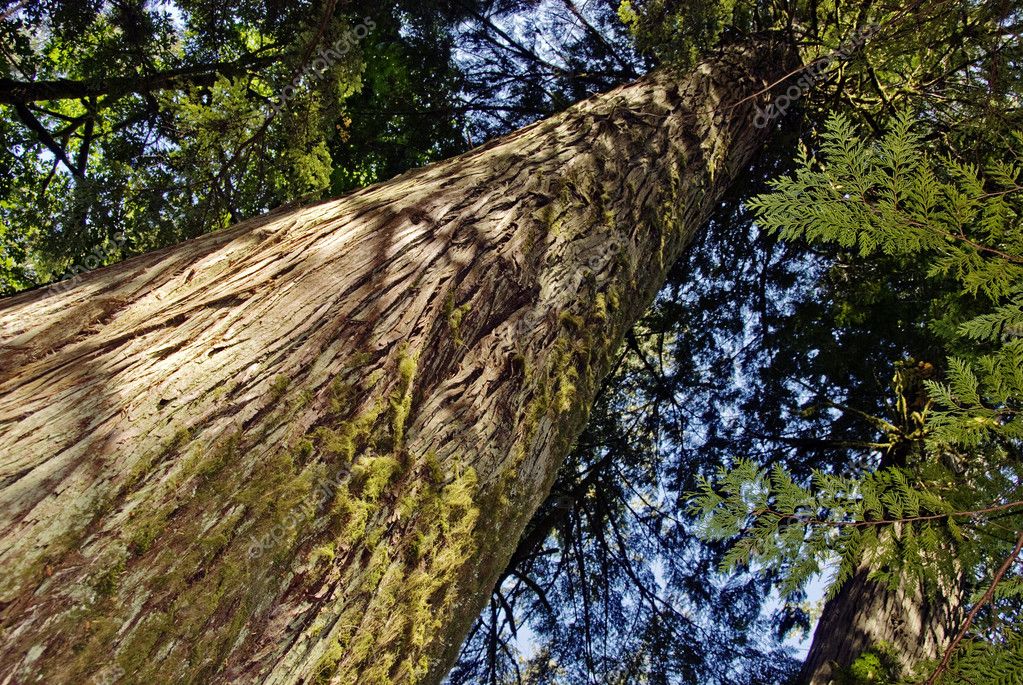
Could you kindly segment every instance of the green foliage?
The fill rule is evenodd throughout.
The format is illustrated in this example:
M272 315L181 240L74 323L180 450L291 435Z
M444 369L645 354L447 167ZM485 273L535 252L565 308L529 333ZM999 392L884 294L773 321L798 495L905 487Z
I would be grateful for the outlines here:
M857 251L862 258L879 252L889 255L923 255L930 260L931 274L951 275L972 295L982 294L996 302L1003 298L1019 297L1023 278L1023 229L1017 223L1020 166L1014 163L992 162L986 179L976 167L948 158L933 159L927 152L923 134L914 129L915 117L905 111L893 120L890 130L875 142L864 140L846 116L836 115L827 122L820 144L819 165L812 163L804 148L798 159L800 167L795 175L778 180L770 194L758 196L751 205L760 215L762 226L788 240L799 238L818 243L831 243ZM974 328L971 337L984 339L990 332ZM1011 318L1011 311L1002 314Z
M1013 145L982 167L930 153L918 119L905 112L892 120L889 130L877 139L864 138L845 116L834 116L826 124L816 156L801 153L794 175L774 181L771 193L759 195L751 203L765 229L787 240L834 246L863 261L878 257L908 260L929 278L930 326L956 356L949 356L943 380L912 360L896 364L893 407L902 420L870 419L886 441L874 444L884 467L841 476L818 469L808 481L799 482L780 464L769 471L746 459L702 482L693 507L704 519L704 537L731 543L724 566L767 570L777 575L782 592L795 594L830 563L838 562L831 593L865 561L872 576L894 588L919 586L935 597L971 576L984 588L1013 545L1006 535L1023 523L1023 466L1020 449L1023 432L1023 331L1019 328L1023 294L1023 188L1019 184L1020 136L1012 136ZM971 638L942 682L971 682L996 664L1006 683L1020 678L1014 635L1002 626L1002 617L1018 611L1018 597L1010 575L1001 610L973 625ZM857 682L895 682L886 677L865 680L858 668L880 673L876 657L866 655L847 674ZM928 395L909 398L913 383L925 388Z
M1017 626L1006 626L998 642L993 643L982 639L968 639L959 647L949 669L938 682L942 685L1002 685L1019 682L1023 679L1023 637L1020 633Z
M681 3L670 0L621 0L617 10L619 18L629 29L640 51L653 53L660 59L682 66L693 64L709 45L717 43L726 27L747 23L752 3L733 0L717 1L713 0Z
M367 2L344 5L277 4L270 7L258 0L230 4L199 0L195 2L32 4L12 7L0 22L0 39L5 45L0 113L0 167L5 171L0 191L0 295L61 279L219 228L288 203L312 200L373 182L463 148L456 122L441 110L457 91L456 78L426 79L421 73L448 70L452 47L436 8L401 2L387 7ZM424 18L430 32L412 30ZM406 109L401 118L379 112Z
M836 685L893 685L899 681L902 669L898 657L897 651L890 645L882 643L872 646L857 657L849 667L839 670L835 679Z
M912 582L938 595L945 583L953 582L969 559L970 549L965 545L964 520L973 529L983 524L985 512L957 510L953 504L956 488L936 479L926 483L911 483L904 469L887 468L858 477L845 477L816 472L809 486L798 485L781 465L765 470L748 461L740 461L734 469L723 468L716 480L704 479L693 507L704 517L703 536L710 540L736 540L722 562L727 570L757 565L777 572L781 592L793 595L837 557L839 570L831 585L831 594L837 592L842 582L852 576L864 555L874 563L871 575L895 588Z
M758 196L752 204L765 228L789 240L800 239L815 243L832 243L866 257L879 253L922 260L931 276L952 278L961 291L952 294L962 303L951 312L952 317L973 309L973 314L959 322L948 345L973 354L972 361L950 357L947 382L925 381L939 408L930 423L929 442L933 450L945 445L977 448L985 438L1018 439L1023 436L1023 419L1018 415L1023 397L1023 234L1019 155L1023 148L1019 135L1011 137L1010 161L994 159L983 176L976 167L948 158L935 159L926 153L923 134L914 130L914 118L906 112L893 120L891 130L875 142L864 141L845 116L831 118L822 137L818 165L803 152L796 175L777 181L771 194ZM938 328L947 327L948 318L932 323Z

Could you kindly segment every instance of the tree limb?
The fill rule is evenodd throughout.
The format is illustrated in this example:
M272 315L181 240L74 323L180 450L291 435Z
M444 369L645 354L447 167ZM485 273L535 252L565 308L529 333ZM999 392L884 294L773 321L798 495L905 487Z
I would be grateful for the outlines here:
M219 76L237 76L257 68L268 66L275 61L274 57L261 57L251 54L232 62L223 62L173 69L145 76L118 76L79 80L61 79L30 81L20 81L8 78L0 78L0 104L16 105L34 102L107 96L118 97L133 93L146 93L163 90L171 90L194 86L208 86L213 84Z
M979 610L993 599L996 588L1023 549L1023 532L1021 532L1012 553L1006 559L996 573L991 583L985 593L968 614L964 623L946 650L941 661L938 666L928 679L925 685L934 685L939 677L947 670L954 652L965 636L979 612Z

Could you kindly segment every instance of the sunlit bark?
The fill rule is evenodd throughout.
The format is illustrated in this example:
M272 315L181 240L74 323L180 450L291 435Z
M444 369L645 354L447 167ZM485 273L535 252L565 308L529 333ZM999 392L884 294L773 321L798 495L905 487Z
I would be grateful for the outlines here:
M686 77L657 73L465 154L327 203L278 213L86 275L70 291L25 293L0 304L0 683L160 682L438 682L583 424L595 390L621 337L662 285L666 271L769 132L752 125L766 87L791 66L781 49L760 47L729 50Z

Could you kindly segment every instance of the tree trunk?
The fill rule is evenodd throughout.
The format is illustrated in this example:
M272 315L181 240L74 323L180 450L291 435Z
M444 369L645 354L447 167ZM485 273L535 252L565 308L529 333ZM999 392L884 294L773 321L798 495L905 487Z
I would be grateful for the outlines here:
M825 605L814 634L811 648L801 670L799 681L802 685L828 685L835 682L840 671L847 668L866 650L881 646L886 647L906 676L921 661L939 659L956 631L961 615L961 591L952 590L941 603L930 599L918 592L892 591L889 587L868 578L869 565L863 564L859 569Z
M0 309L0 561L0 683L439 682L586 418L589 404L625 331L651 301L673 261L769 132L752 124L771 84L793 64L787 50L763 46L731 49L681 79L661 71L453 159L316 206L280 212L89 274L66 292L41 290L10 298Z

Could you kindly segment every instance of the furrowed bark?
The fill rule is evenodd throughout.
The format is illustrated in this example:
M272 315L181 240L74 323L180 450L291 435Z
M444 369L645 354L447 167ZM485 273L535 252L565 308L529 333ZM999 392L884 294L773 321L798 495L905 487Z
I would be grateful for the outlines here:
M962 590L950 590L942 602L929 598L918 591L901 590L896 592L885 585L869 578L869 566L864 564L825 605L799 678L802 685L827 685L843 681L839 675L867 650L879 647L888 650L906 676L923 661L939 659L951 640L962 618Z
M761 45L728 50L683 78L661 71L463 155L317 206L277 213L87 275L71 290L24 293L0 305L0 683L162 682L171 683L439 682L583 424L593 395L624 332L650 303L671 264L769 132L754 126L755 107L767 104L765 87L793 66L788 50Z

